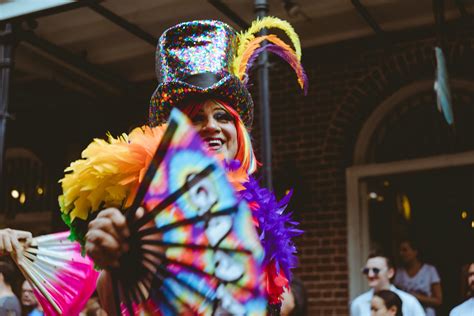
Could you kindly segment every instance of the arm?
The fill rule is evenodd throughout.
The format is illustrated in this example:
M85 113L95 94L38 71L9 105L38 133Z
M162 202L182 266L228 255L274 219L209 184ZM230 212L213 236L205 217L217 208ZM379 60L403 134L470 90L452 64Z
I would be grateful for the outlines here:
M423 306L435 307L439 307L442 303L442 291L440 283L433 283L432 285L431 283L431 288L432 296L429 296L415 292L410 294L415 296L420 302Z
M97 290L101 304L104 308L108 315L116 315L116 309L113 295L112 282L110 270L119 266L119 260L122 255L129 250L129 245L127 241L130 235L126 219L122 212L115 208L110 208L99 212L97 218L90 222L86 236L86 244L85 248L87 253L97 266L98 265L104 269L101 273L97 285ZM137 219L144 215L144 210L140 207L136 213Z
M97 265L104 269L101 273L97 285L97 290L101 304L109 315L116 315L113 294L110 269L119 266L119 259L122 254L128 250L128 244L126 240L129 236L129 232L125 217L118 209L110 208L102 211L98 214L97 218L90 222L86 236L86 244L85 248L87 253L94 262Z
M102 308L106 311L107 315L116 315L115 301L114 299L110 272L106 270L103 270L100 275L97 284L97 291Z

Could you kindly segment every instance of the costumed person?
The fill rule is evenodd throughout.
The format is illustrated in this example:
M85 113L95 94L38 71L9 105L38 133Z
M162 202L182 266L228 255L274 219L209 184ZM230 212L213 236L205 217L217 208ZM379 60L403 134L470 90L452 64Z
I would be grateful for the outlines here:
M103 306L107 312L113 314L111 270L119 265L119 258L128 251L127 239L130 233L122 210L130 206L148 165L164 132L171 109L176 107L187 114L202 139L207 150L225 162L228 178L241 198L248 202L265 253L263 277L270 314L278 314L281 301L281 296L291 279L291 270L296 264L296 250L292 238L302 233L285 209L289 201L291 193L278 202L272 192L259 186L257 180L251 176L259 167L253 151L249 132L253 117L253 101L247 87L251 67L262 50L267 50L285 59L296 72L300 86L307 92L307 79L300 62L301 52L299 40L293 28L286 22L270 16L254 22L248 30L239 34L224 22L206 20L181 23L166 30L160 38L157 49L157 73L159 84L151 99L148 125L134 130L128 135L106 140L96 140L83 151L81 159L71 164L62 180L63 195L59 198L64 221L71 227L72 237L83 244L87 253L99 267L103 268L97 288ZM284 31L293 44L293 49L275 35L254 36L264 28L278 28Z

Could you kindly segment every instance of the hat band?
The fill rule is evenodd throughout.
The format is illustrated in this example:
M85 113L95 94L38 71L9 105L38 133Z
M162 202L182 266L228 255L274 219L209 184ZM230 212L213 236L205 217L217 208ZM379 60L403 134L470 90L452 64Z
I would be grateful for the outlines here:
M186 82L188 84L204 89L208 88L212 86L218 82L224 77L217 74L209 72L203 72L205 73L200 73L189 76L182 81Z

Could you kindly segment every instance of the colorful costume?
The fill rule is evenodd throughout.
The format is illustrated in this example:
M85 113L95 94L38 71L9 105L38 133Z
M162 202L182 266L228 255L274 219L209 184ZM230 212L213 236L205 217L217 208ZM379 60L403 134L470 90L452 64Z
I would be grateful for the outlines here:
M208 99L219 99L230 105L238 114L236 128L241 123L250 128L253 117L253 101L246 87L250 69L260 52L268 50L285 59L295 70L301 87L307 91L307 78L300 63L301 51L298 38L291 26L286 22L275 18L264 18L253 23L249 30L238 35L230 26L218 21L196 21L179 24L165 31L159 40L157 54L157 73L160 83L151 99L150 106L149 126L137 128L128 135L124 134L116 139L109 135L108 141L96 139L84 150L81 159L71 164L62 180L63 195L59 198L63 219L71 228L71 237L83 244L88 222L95 217L96 212L107 207L127 208L131 203L149 163L161 139L171 108L193 100ZM295 248L291 238L301 233L284 211L291 194L278 201L271 192L260 187L255 179L249 175L256 170L256 163L252 152L245 152L243 161L227 162L228 178L243 199L247 201L253 213L254 222L258 229L265 254L266 288L270 305L278 307L283 289L288 286L291 275L290 269L296 265ZM262 28L281 28L293 42L294 50L275 35L255 36ZM248 134L244 132L238 142L250 142Z

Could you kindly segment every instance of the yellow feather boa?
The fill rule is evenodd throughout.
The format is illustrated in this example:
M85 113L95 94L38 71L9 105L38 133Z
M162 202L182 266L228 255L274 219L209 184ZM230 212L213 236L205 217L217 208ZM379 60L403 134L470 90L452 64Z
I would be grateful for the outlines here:
M166 124L152 128L145 126L134 129L129 135L125 134L115 138L109 134L107 140L95 139L82 153L82 158L74 162L65 170L66 174L60 181L63 193L59 198L60 209L63 214L63 218L70 227L74 239L81 241L86 231L74 231L78 229L74 222L86 221L90 220L90 214L106 207L127 207L133 200L135 192L145 173L166 128Z

